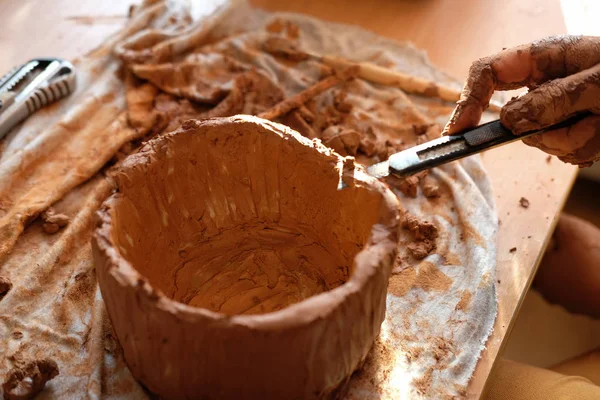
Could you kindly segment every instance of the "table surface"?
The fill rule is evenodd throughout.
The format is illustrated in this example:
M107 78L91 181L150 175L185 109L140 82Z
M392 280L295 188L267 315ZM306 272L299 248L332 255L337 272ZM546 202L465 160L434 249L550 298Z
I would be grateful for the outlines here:
M469 66L473 60L508 47L527 42L544 36L566 32L559 0L503 0L414 0L351 2L341 0L290 2L279 0L251 0L252 4L266 9L306 13L323 19L360 25L377 33L394 39L411 41L428 52L434 65L461 79L465 76ZM492 180L501 224L498 237L497 280L499 311L494 330L468 388L468 398L480 397L496 360L508 338L511 328L576 175L576 169L561 163L554 158L548 163L546 154L519 143L484 153L483 160ZM0 73L33 57L53 56L71 59L94 48L109 34L119 29L126 19L129 2L89 0L74 2L70 0L37 1L33 0L6 0L0 3ZM526 209L518 205L521 197L527 198L531 205Z

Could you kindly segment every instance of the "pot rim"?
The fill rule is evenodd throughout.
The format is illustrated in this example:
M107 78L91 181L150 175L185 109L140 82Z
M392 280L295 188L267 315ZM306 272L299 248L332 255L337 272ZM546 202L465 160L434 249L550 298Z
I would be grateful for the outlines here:
M103 253L108 262L95 267L107 269L108 275L117 282L120 288L136 291L156 306L160 310L177 316L190 322L211 321L221 321L232 326L240 326L263 331L278 330L303 326L324 318L343 304L345 299L360 292L370 279L386 265L385 260L397 245L391 232L397 230L398 212L398 200L386 185L366 173L363 167L358 167L353 174L354 182L376 190L382 194L382 201L378 221L373 224L370 235L365 245L354 257L352 273L347 281L336 288L317 294L279 310L260 314L242 315L229 315L204 308L191 306L172 299L159 290L154 288L150 283L129 261L125 259L111 238L112 226L112 210L121 196L119 192L115 192L104 201L97 213L98 221L92 238L99 251ZM203 125L211 124L252 123L260 125L268 130L275 129L303 143L310 142L312 146L325 148L339 158L344 158L320 143L305 138L286 126L252 116L236 116L232 117L207 119L197 123L192 129L180 129L151 139L147 144L154 148L157 143L174 141L176 136L193 133ZM120 172L126 172L129 168L121 167ZM390 214L391 209L391 220L385 216ZM355 261L360 258L361 264Z

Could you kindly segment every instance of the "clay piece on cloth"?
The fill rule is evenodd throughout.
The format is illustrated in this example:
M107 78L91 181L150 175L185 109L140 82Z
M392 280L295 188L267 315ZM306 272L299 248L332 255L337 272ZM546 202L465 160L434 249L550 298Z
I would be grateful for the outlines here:
M52 379L59 374L58 366L53 360L38 360L25 365L21 368L17 367L10 372L8 378L3 385L4 399L9 400L26 400L35 397L44 387L47 381Z
M398 220L398 201L385 185L355 167L353 159L347 159L285 127L254 117L236 117L198 121L188 119L180 130L154 138L126 160L116 173L118 189L102 206L92 243L96 272L111 321L131 371L147 388L164 398L216 398L227 399L282 398L335 398L367 356L384 318L387 284L396 255Z
M458 83L429 64L424 53L407 44L386 39L356 27L331 23L295 14L262 12L238 3L229 11L192 21L182 2L147 2L136 8L124 30L78 61L78 92L52 107L36 113L0 143L0 266L0 276L6 284L0 295L0 338L0 354L8 355L0 361L0 382L6 381L11 370L42 359L55 360L61 373L47 383L41 395L51 398L148 398L147 394L128 369L106 313L93 266L90 241L94 225L93 214L114 188L104 173L150 137L179 128L185 120L269 111L278 103L332 76L332 69L313 60L291 60L262 51L264 43L275 35L313 53L334 55L357 61L365 61L459 87ZM495 279L497 217L490 182L478 156L421 174L411 181L387 180L401 203L402 221L415 217L417 224L407 224L399 233L397 264L390 277L386 316L379 335L362 368L351 377L347 397L352 399L468 397L468 383L492 328L496 314ZM390 153L437 136L454 106L431 98L408 95L398 89L354 79L335 85L277 120L310 138L319 140L366 165L378 161ZM176 67L180 62L206 60L202 55L222 54L209 59L216 64L226 57L244 66L243 70L223 69L217 83L216 106L167 93L132 73L135 65ZM43 219L38 216L50 207L70 220L53 235L42 231ZM182 96L193 96L187 81L169 81L169 90ZM419 226L434 226L438 235L432 239L425 237Z

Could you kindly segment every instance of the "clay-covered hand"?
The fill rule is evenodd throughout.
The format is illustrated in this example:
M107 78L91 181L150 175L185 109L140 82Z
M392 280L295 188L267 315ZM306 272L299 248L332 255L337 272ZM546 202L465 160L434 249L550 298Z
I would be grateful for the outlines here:
M477 125L495 90L510 90L528 86L529 92L508 102L501 111L500 119L502 124L517 134L550 126L564 120L577 113L584 111L600 114L600 37L572 36L556 36L502 51L494 55L477 60L471 67L463 92L450 120L444 130L444 134L454 134ZM590 115L571 126L528 138L524 142L557 156L563 161L582 166L588 166L600 159L600 115Z

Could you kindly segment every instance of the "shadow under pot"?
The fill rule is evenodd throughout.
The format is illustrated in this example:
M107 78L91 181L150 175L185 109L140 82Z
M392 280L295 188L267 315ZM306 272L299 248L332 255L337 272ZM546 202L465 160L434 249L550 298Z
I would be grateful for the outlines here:
M248 116L185 122L181 129L150 140L139 152L126 159L116 175L118 191L104 202L92 240L95 265L103 298L126 361L133 375L151 391L168 399L263 399L330 398L341 394L352 373L361 366L379 332L385 313L386 290L397 246L398 200L385 185L370 177L349 158L343 158L319 142L308 140L285 126Z

